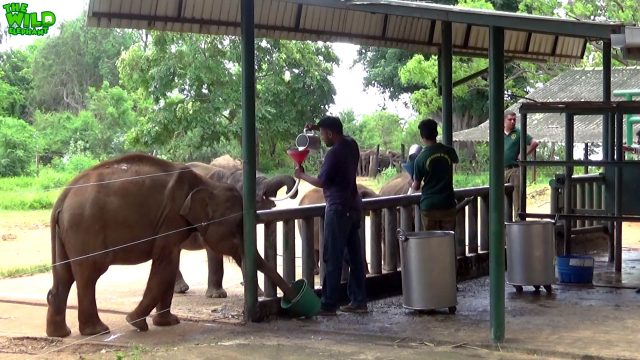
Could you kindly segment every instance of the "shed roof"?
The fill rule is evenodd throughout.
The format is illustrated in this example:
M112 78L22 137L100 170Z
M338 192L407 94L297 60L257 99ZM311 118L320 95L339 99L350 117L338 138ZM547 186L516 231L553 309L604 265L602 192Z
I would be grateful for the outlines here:
M562 73L550 81L541 88L534 91L526 97L541 102L562 101L602 101L602 69L573 69ZM564 115L557 113L548 114L534 113L527 116L527 132L537 139L548 142L564 142ZM586 115L577 115L574 120L575 132L575 143L581 142L600 143L602 139L602 116ZM612 68L612 90L631 89L637 88L640 83L640 68L636 67ZM489 122L487 121L474 128L460 131L453 134L454 141L488 141L489 135ZM508 108L519 116L520 105L529 100L521 100ZM617 100L624 100L618 96Z
M255 21L256 37L335 42L348 42L360 45L396 48L425 53L438 53L441 39L441 22L446 21L452 22L454 55L487 57L489 41L489 25L503 26L505 30L505 56L515 59L569 63L575 63L582 59L588 40L609 39L611 33L620 33L624 27L620 24L570 20L524 14L463 8L420 2L386 0L356 1L330 0L255 0ZM90 0L87 21L89 26L113 28L130 28L226 35L240 35L240 0Z

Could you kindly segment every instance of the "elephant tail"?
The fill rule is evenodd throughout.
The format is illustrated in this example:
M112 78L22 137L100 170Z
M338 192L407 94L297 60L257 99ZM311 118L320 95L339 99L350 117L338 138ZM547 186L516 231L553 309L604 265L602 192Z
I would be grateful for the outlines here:
M59 215L62 209L56 207L52 210L51 219L51 224L50 228L51 234L51 243L52 265L55 266L55 264L69 259L65 250L61 240L59 222L58 224Z

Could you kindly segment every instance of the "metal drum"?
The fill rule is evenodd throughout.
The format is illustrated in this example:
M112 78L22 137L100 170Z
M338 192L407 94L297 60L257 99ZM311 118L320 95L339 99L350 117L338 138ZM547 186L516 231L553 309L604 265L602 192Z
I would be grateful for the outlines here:
M536 292L542 285L547 292L551 292L551 284L555 283L555 270L554 266L555 252L555 224L551 221L525 221L521 222L506 223L507 277L507 282L515 287L517 292L522 292L522 286L534 286Z
M457 302L456 275L456 261L454 237L454 232L448 231L405 232L399 228L397 234L400 241L401 256L403 303L404 308L416 310L425 310L441 308L447 308L451 314L455 313Z

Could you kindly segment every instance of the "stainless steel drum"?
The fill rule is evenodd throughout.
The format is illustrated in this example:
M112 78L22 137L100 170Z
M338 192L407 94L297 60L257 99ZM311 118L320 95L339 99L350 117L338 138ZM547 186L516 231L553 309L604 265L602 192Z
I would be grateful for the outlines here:
M533 286L537 291L542 285L547 292L551 292L551 284L555 283L555 269L554 265L555 253L555 224L551 221L525 221L521 222L506 223L507 275L507 282L515 287L516 291L522 291L522 286Z
M456 261L454 237L454 233L450 231L405 232L399 228L397 235L400 241L402 278L403 304L405 308L417 310L425 310L441 308L447 308L451 314L455 313L457 302L456 275Z

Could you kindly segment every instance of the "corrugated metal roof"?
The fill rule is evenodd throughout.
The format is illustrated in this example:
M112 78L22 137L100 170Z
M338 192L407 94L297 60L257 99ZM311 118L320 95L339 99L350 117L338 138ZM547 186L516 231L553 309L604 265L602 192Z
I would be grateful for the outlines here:
M562 73L550 81L541 88L530 93L527 97L540 102L561 101L602 101L602 69L573 69ZM550 114L535 113L527 115L527 132L532 135L535 139L547 142L564 142L564 114ZM575 116L574 125L574 135L576 143L602 143L602 115ZM640 68L634 67L612 69L612 90L637 88L640 83ZM453 134L454 141L488 141L489 135L489 122L487 121L477 127L457 132ZM522 100L507 108L519 115L519 109L522 103L528 100ZM612 95L612 99L624 100Z
M619 33L623 27L619 24L585 22L511 13L459 8L434 4L399 1L374 1L360 2L336 0L255 0L255 19L256 37L334 42L347 42L362 45L396 48L425 53L437 53L440 45L442 21L452 21L453 43L453 52L457 55L486 57L488 52L488 23L505 27L505 56L516 59L570 63L576 63L583 57L588 39L609 38L610 33ZM147 29L168 31L226 35L240 35L240 0L90 0L87 23L94 27Z

